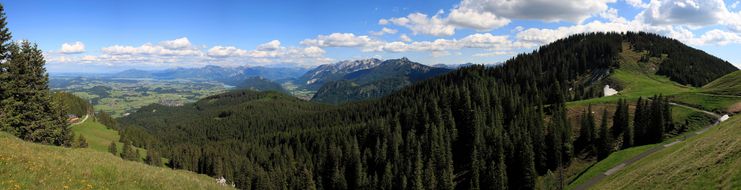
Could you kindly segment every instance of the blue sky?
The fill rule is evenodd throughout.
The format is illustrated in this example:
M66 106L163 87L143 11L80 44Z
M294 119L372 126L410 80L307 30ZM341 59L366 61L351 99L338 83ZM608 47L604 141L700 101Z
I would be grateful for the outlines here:
M239 66L294 66L309 67L343 60L375 57L385 59L406 57L424 64L496 63L573 33L597 31L649 31L676 38L683 42L741 66L741 14L737 0L575 0L564 2L537 0L504 1L500 0L457 0L422 1L396 0L352 1L34 1L3 1L11 30L15 40L26 39L37 43L45 51L49 72L112 72L130 68L155 69L178 67L200 67L206 65Z

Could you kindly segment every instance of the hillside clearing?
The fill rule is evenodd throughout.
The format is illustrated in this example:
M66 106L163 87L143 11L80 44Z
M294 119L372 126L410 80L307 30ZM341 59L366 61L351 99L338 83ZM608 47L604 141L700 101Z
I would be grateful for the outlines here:
M741 187L741 162L741 117L735 116L715 127L711 128L704 133L655 153L631 165L609 177L596 185L593 189L635 189L639 188L648 189L706 189L710 188L717 189L736 189Z
M214 179L205 175L201 175L191 172L160 167L149 166L141 163L126 161L110 154L88 149L76 149L36 144L23 141L7 133L0 133L0 143L3 147L0 151L0 189L225 189L227 188L217 185Z

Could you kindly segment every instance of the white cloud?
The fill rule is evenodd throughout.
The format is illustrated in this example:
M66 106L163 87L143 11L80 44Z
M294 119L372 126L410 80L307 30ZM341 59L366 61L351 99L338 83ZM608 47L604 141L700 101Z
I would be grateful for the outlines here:
M477 53L472 56L477 57L493 57L506 55L510 55L514 54L513 52L501 51L493 51L495 52L478 53Z
M403 35L400 35L400 40L402 40L404 42L411 42L412 40L410 37L405 34L401 34Z
M387 34L394 34L398 32L398 30L392 29L385 27L384 27L379 31L371 31L370 34L372 35L379 36Z
M724 15L728 12L723 1L724 0L665 0L667 1L652 0L647 9L640 13L637 17L648 23L655 25L666 25L679 24L697 26L704 26L716 24L722 20Z
M736 9L740 2L738 1L734 1L736 2L732 3L730 7L733 9Z
M446 19L441 18L442 12L439 12L431 17L425 14L416 12L418 13L412 13L405 17L394 18L388 19L383 19L379 20L379 23L392 23L396 25L405 27L411 30L415 34L422 34L436 36L449 36L455 34L455 26L448 23Z
M208 51L207 55L211 57L225 58L226 57L238 57L243 56L247 54L247 51L245 50L240 49L233 46L215 46L211 48Z
M736 32L741 32L741 10L740 12L732 13L731 12L725 13L725 16L723 16L723 20L721 20L721 23L729 26L730 29Z
M648 3L644 3L643 0L625 0L626 3L634 7L639 8L648 8L649 4Z
M334 59L323 57L326 52L321 48L316 46L296 47L283 47L277 39L256 46L255 50L247 50L232 46L217 45L209 48L202 46L195 46L186 38L179 39L162 41L156 44L148 43L138 46L116 45L102 48L102 54L98 55L72 56L56 53L49 53L45 54L50 63L96 64L100 65L123 66L177 67L192 67L212 64L226 66L235 66L247 64L254 65L281 64L294 64L302 66L318 65L330 62Z
M202 51L192 46L187 38L184 37L173 40L162 41L155 45L156 44L147 43L140 46L112 45L114 46L105 47L101 49L105 54L118 55L140 55L163 56L197 56L202 55Z
M181 38L180 38L172 40L168 40L160 42L160 45L168 49L183 49L190 48L191 46L191 44L188 38L187 37L183 37Z
M580 23L591 16L608 10L608 3L613 3L617 0L575 0L563 1L541 0L523 0L513 1L491 0L463 0L460 4L450 10L450 14L444 15L445 12L441 10L431 17L423 13L416 12L403 17L384 19L379 19L378 24L382 25L393 24L407 28L412 31L415 35L420 34L436 36L450 36L455 34L456 29L463 28L469 28L478 31L488 31L508 25L512 19L524 19L539 20L548 22L565 21L571 21Z
M448 51L464 49L464 48L473 49L483 49L499 51L519 49L532 47L532 43L524 43L511 41L508 36L494 35L487 33L476 33L478 34L473 34L460 39L438 39L430 41L418 41L406 43L398 41L385 43L377 50L395 53L404 52L430 52L434 56L450 55Z
M486 31L504 26L510 23L509 19L498 17L490 12L481 12L471 9L455 9L448 15L449 23L459 26L468 28L472 28L481 31Z
M545 21L550 22L563 21L580 22L594 14L604 11L608 9L608 3L613 3L617 0L571 0L565 1L543 0L513 0L509 1L499 0L463 0L460 4L458 8L476 10L482 12L486 12L510 19L528 19Z
M690 44L700 45L704 45L715 44L719 45L736 44L741 43L741 36L737 33L723 31L721 30L715 29L705 33L698 38L694 38L689 41Z
M377 45L380 43L378 40L374 40L367 36L357 36L352 33L333 33L329 35L320 35L315 38L302 40L301 45L309 46L326 47L367 47Z
M281 42L278 40L272 40L272 41L262 44L258 45L256 49L262 51L273 51L279 49L281 46Z
M66 54L76 54L85 52L85 47L84 43L80 42L81 41L77 41L73 43L63 43L61 47L60 52Z

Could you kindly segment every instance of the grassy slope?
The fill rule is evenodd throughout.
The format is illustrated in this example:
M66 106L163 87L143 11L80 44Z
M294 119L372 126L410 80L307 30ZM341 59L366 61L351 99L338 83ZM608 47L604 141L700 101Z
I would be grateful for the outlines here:
M218 186L213 178L186 171L150 166L141 163L125 161L108 153L104 153L89 149L75 149L36 144L23 141L6 133L0 133L0 142L3 146L0 150L0 189L224 189L225 187Z
M702 134L655 153L629 166L598 184L593 189L713 189L736 189L741 188L741 145L741 117L736 116Z
M741 71L735 71L737 72L730 73L702 87L702 91L715 94L719 94L732 95L741 96Z
M698 108L705 110L716 112L734 112L731 107L736 104L741 103L741 96L736 96L718 95L702 93L682 93L672 96L671 99L672 101L679 102Z
M625 98L631 100L638 99L638 97L648 97L659 94L668 95L672 95L685 92L695 91L695 88L682 85L672 81L666 76L655 75L657 65L661 62L663 58L659 58L653 57L649 59L648 63L639 63L640 58L647 53L643 52L637 52L630 50L628 44L624 44L623 48L625 51L621 52L619 58L620 68L616 69L610 74L609 79L622 87L617 95L578 101L568 103L568 105L584 105L601 103L614 102L621 98Z
M93 121L93 118L89 118L84 122L80 124L72 126L71 129L74 133L76 139L81 133L85 138L88 143L90 148L94 150L104 152L108 152L108 147L112 141L117 143L118 154L120 153L123 147L123 143L120 143L119 140L120 136L116 130L109 129L104 125L97 122ZM146 157L146 150L141 148L134 147L135 149L140 151L141 157L142 159Z
M621 53L620 58L621 67L614 70L609 79L618 84L623 88L618 95L572 102L567 103L569 112L569 117L572 121L572 125L578 128L580 115L587 106L591 104L596 117L596 123L599 123L600 119L601 110L607 108L611 117L615 107L614 102L621 98L625 98L633 101L641 97L648 97L659 94L674 96L689 96L697 94L697 89L676 83L664 76L655 75L655 65L660 63L662 58L650 58L648 63L639 63L638 61L645 53L636 52L628 50ZM568 187L572 188L579 184L600 173L603 173L619 163L657 145L653 144L621 150L613 153L606 159L596 163L590 167L576 179ZM689 130L693 130L710 124L704 114L687 108L674 106L672 112L674 121L680 124L689 121ZM635 107L631 104L630 109L631 118ZM711 99L701 102L717 102L716 99ZM729 105L725 103L719 103L719 106ZM628 49L627 44L624 44L624 49ZM612 123L611 118L608 118L608 123ZM577 130L574 135L579 135Z
M573 182L567 186L567 189L574 189L577 185L585 182L593 177L610 169L619 163L625 160L633 157L639 154L656 146L656 144L652 144L650 145L646 145L635 147L633 147L610 154L608 157L592 166L578 178Z

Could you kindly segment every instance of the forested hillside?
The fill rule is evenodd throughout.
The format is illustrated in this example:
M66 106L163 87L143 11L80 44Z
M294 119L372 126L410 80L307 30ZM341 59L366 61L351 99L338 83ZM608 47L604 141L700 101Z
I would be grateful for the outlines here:
M432 67L411 61L405 57L400 59L394 59L386 60L371 68L357 71L344 75L341 79L334 81L326 81L324 85L318 90L312 99L314 101L334 104L383 97L411 84L430 78L450 72L450 69Z
M93 108L87 100L81 98L70 93L64 92L52 92L52 99L61 109L63 114L73 114L78 117L82 117L89 113L93 113Z
M673 54L665 41L670 39L647 33L591 33L571 36L540 48L532 53L519 55L497 67L472 66L421 82L379 100L347 104L339 107L319 105L278 94L237 91L210 97L181 108L169 108L155 105L144 108L120 120L127 138L137 144L159 147L165 157L171 158L170 167L182 168L214 176L224 176L244 189L318 188L323 189L465 189L480 188L487 189L534 189L536 176L569 165L575 151L573 130L565 115L564 102L602 96L602 85L610 82L604 78L612 70L620 67L617 57L624 42L656 42L632 44L633 48ZM644 108L638 114L657 117L635 121L641 124L640 133L616 131L614 137L630 136L638 144L660 141L668 123L666 99L654 97L652 101L639 104ZM699 75L668 73L676 81L691 81L701 84L706 79L713 79L722 73L733 72L735 68L720 69L701 66L693 70ZM660 67L684 67L685 62L697 66L707 63L681 60ZM598 139L607 155L616 143L608 139ZM628 117L616 116L622 123L628 123ZM731 65L721 61L706 64ZM711 60L712 56L696 53ZM675 48L690 48L682 45Z

